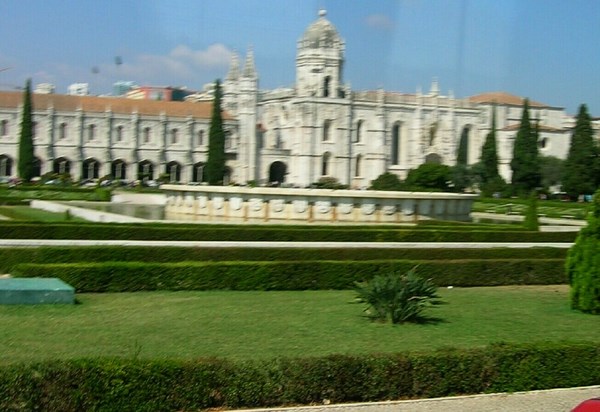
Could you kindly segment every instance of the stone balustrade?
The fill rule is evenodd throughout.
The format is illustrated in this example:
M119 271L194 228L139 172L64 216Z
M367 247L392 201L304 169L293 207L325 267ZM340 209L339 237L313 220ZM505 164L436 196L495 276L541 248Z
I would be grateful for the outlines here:
M448 220L465 221L470 220L471 207L476 195L448 193L344 190L274 188L254 187L162 185L161 189L166 193L166 204L165 215L168 220L190 219L209 222L258 223L373 224L413 223L422 220Z

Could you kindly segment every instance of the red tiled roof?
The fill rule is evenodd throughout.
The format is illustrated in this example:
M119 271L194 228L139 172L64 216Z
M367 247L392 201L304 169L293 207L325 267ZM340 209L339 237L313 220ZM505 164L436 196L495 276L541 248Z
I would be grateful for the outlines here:
M80 108L85 112L91 112L102 113L108 111L119 114L129 114L136 112L141 115L158 116L163 113L169 117L190 117L204 119L211 119L212 102L174 102L147 100L138 100L112 97L78 96L55 94L39 94L33 93L32 97L34 110L45 110L51 106L57 111L75 111ZM0 107L13 108L18 107L23 101L23 92L0 92ZM233 119L227 112L223 112L223 120L229 120Z
M504 92L489 92L469 97L469 101L477 103L492 103L508 105L521 106L523 105L524 98ZM529 100L529 106L541 108L550 107L549 105L535 101Z

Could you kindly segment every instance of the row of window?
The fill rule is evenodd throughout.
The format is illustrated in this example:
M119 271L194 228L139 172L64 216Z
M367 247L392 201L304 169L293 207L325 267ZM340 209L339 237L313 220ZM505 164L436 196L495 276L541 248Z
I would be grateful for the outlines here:
M91 124L86 127L85 135L88 141L93 141L97 136L97 128L95 124ZM58 125L57 132L57 136L59 140L67 138L68 132L68 124L63 122ZM177 144L180 140L180 134L179 129L173 128L168 133L170 144ZM115 141L119 142L124 140L124 127L119 125L114 128L114 137ZM152 130L149 126L142 129L142 135L143 143L150 143L152 140ZM205 130L199 130L196 134L196 146L203 146L206 144L205 139ZM7 136L9 133L9 127L7 119L0 122L0 136ZM33 137L36 137L37 127L37 123L34 121L32 131Z
M93 157L82 161L81 180L92 179L98 179L101 175L101 163ZM138 164L137 174L136 178L140 180L154 180L156 167L150 160L144 160ZM111 175L113 179L124 180L130 178L128 174L128 164L124 161L120 159L111 162ZM165 164L164 174L168 175L171 183L181 182L181 174L183 167L179 162L173 161ZM59 174L70 174L72 170L72 163L68 158L60 157L52 161L52 172ZM13 159L5 155L0 155L0 177L8 177L13 175L15 165ZM193 165L192 182L201 182L205 181L204 168L205 162L199 162ZM34 177L41 177L42 167L42 162L39 158L35 158L34 163Z

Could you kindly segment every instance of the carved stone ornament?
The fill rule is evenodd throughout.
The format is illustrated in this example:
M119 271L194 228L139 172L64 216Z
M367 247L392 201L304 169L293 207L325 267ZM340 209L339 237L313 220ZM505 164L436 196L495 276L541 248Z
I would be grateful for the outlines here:
M197 198L197 202L198 208L203 209L205 209L207 206L207 196L198 196Z
M262 205L263 201L261 198L251 198L249 202L250 203L250 207L252 211L259 211L262 209Z
M366 204L362 204L361 209L364 215L372 215L375 211L376 205L373 203L364 203Z
M224 204L224 198L220 196L212 198L212 201L214 209L219 210L223 208Z
M272 211L278 213L282 212L284 210L285 202L283 199L274 199L270 201Z
M353 204L351 203L339 203L338 205L338 209L340 213L345 214L349 214L352 212L353 208Z
M382 207L382 210L385 215L393 215L396 211L396 206L394 205L386 205Z
M294 212L297 213L305 213L308 207L308 202L305 200L294 200L293 202Z
M329 213L329 212L331 208L331 203L328 201L316 201L315 203L315 207L318 213L324 214Z
M242 198L240 197L233 197L229 199L229 204L231 209L235 211L237 211L241 209L242 207Z

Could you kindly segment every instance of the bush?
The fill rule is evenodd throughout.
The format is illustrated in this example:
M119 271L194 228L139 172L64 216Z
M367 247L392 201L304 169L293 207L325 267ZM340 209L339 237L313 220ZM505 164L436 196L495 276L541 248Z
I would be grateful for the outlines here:
M390 321L394 324L409 322L420 322L424 320L422 313L428 306L440 304L437 288L432 282L416 275L416 268L412 268L404 275L397 274L379 275L367 282L357 283L355 289L357 302L367 304L365 311L371 320L384 321Z
M368 190L391 191L402 191L402 184L398 176L390 172L386 172L375 179L376 180L371 181L371 185Z
M402 260L353 261L218 262L143 263L139 262L76 263L66 264L20 264L12 267L12 275L19 277L57 277L74 287L79 292L127 292L161 290L346 290L352 289L355 283L367 281L375 276L396 272L406 272L418 265L421 274L441 286L488 286L534 284L567 284L562 259L487 259L483 260L448 260L426 261Z
M510 259L526 260L549 259L560 261L563 267L567 249L559 248L535 248L521 249L499 248L474 249L448 248L433 249L349 248L221 248L198 247L192 248L169 247L117 246L96 246L82 247L72 246L70 247L46 247L30 248L26 247L0 248L0 272L9 274L15 265L22 263L77 263L128 262L163 263L189 261L268 261L272 262L291 261L325 261L411 260L416 261L451 260L459 256L464 260Z
M0 366L0 411L32 410L65 412L89 410L130 411L168 411L270 407L282 405L321 404L326 400L334 403L363 402L501 392L509 392L595 385L600 381L600 348L595 343L518 345L497 344L475 349L448 349L425 353L412 353L377 355L336 355L299 359L291 358L256 361L231 361L219 359L177 360L95 359L71 360Z
M537 191L532 191L530 195L529 202L526 213L524 219L524 226L526 230L535 231L539 231L539 223L537 211Z
M479 227L473 230L457 228L436 229L435 227L415 228L402 227L376 228L354 227L343 228L331 227L303 227L211 226L155 224L120 224L26 223L1 221L0 226L0 238L7 239L70 239L125 240L222 241L255 241L336 242L573 242L578 233L573 232L534 232L514 229L498 230L494 226L488 229Z
M571 307L586 313L596 314L600 314L600 255L598 252L600 249L600 190L594 195L592 211L589 215L588 220L588 225L580 231L575 244L571 248L568 253L566 264L566 269L571 288Z

